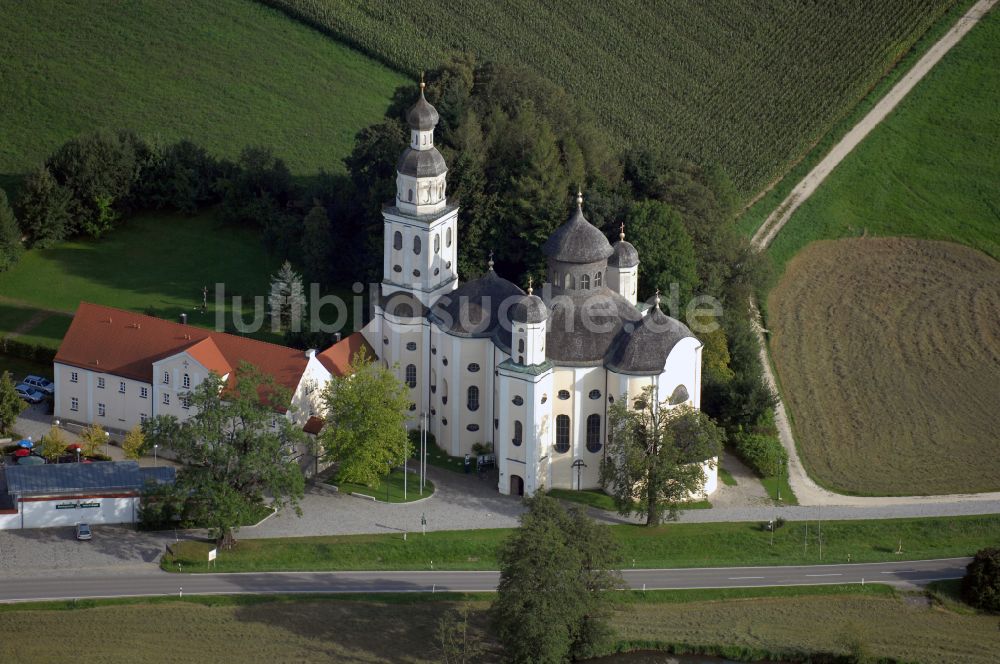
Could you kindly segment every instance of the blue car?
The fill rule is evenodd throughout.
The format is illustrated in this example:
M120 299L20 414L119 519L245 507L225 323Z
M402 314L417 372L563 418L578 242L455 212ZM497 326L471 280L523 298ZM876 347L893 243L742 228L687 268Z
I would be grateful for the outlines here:
M55 390L55 384L52 382L40 376L34 375L28 375L21 383L48 395L53 395Z
M41 392L22 383L16 386L15 390L20 398L32 404L36 404L41 402L45 399L45 395Z

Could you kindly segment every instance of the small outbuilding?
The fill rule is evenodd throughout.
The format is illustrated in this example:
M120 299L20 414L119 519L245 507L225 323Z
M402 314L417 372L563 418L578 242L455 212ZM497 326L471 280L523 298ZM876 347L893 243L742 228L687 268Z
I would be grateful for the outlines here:
M141 492L148 483L174 483L176 470L172 467L141 468L135 460L114 462L53 464L30 466L11 466L0 468L0 529L14 529L71 526L78 523L101 524L135 523L138 519Z

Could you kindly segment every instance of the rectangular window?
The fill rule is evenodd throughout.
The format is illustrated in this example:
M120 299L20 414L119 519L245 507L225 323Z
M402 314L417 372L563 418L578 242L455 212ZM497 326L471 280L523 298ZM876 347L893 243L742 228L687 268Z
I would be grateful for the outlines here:
M74 397L71 398L70 410L73 411L78 411L79 409L79 402L78 398Z
M170 403L170 397L169 393L164 393L163 396L163 400L162 400L164 405L169 405Z
M165 371L164 370L163 377L163 384L169 384L170 382L169 376L169 372Z
M191 403L191 399L189 396L186 396L182 397L182 407L186 410L190 408Z
M148 388L146 387L140 387L140 397L144 399L148 398Z
M98 377L97 380L97 386L100 390L105 388L105 379L102 377Z
M119 386L119 393L125 394L126 390L126 385L125 381L120 381Z
M145 423L146 422L148 418L147 414L143 413L141 413L140 416L140 421L141 423Z
M101 418L106 416L106 411L105 404L99 402L98 407L98 414Z
M78 382L79 375L78 377L78 372L71 372L70 377L70 381L74 383Z
M183 376L183 386L186 390L187 389L191 387L191 382L190 375L186 373Z

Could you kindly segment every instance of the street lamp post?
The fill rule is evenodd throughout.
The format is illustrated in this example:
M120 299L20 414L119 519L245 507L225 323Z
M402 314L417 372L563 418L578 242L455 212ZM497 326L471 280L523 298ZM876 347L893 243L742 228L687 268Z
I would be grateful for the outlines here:
M110 433L106 431L105 430L106 445L105 456L111 457L110 456L109 444L110 442Z
M157 465L157 451L159 446L158 444L154 444L153 448L154 456L154 467L158 466Z

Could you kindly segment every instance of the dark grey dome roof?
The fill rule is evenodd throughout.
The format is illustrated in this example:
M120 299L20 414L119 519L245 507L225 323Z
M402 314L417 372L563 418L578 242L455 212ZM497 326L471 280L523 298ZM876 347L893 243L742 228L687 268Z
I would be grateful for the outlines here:
M637 325L642 315L628 300L603 286L599 289L585 290L568 290L552 287L547 295L551 294L546 341L546 354L554 363L568 365L596 365L601 364L615 340L623 331L623 327Z
M548 316L548 310L543 300L537 296L532 294L525 296L512 306L510 310L510 317L511 321L533 324L545 321Z
M560 226L546 241L542 247L543 253L549 258L553 260L570 263L591 263L606 259L612 255L612 248L604 234L584 217L582 210L582 199L578 197L578 204L577 209L567 222Z
M424 150L418 150L408 147L402 154L397 163L396 168L399 173L415 177L431 177L441 175L448 171L444 158L435 147Z
M420 97L414 105L408 110L406 118L408 123L412 129L425 131L433 129L438 123L439 119L439 115L435 108L425 99L422 88Z
M474 337L489 337L497 333L497 342L509 349L511 336L509 321L504 320L508 315L513 302L520 300L525 293L518 286L496 274L491 268L482 278L467 282L455 290L439 298L431 307L431 318L445 331L459 336Z
M613 252L611 256L608 260L608 267L629 268L637 266L640 262L637 250L632 244L624 240L620 240L612 246Z
M663 313L655 304L631 332L624 333L611 350L607 364L608 368L618 373L639 374L658 374L663 371L668 355L678 341L693 335L685 325Z

